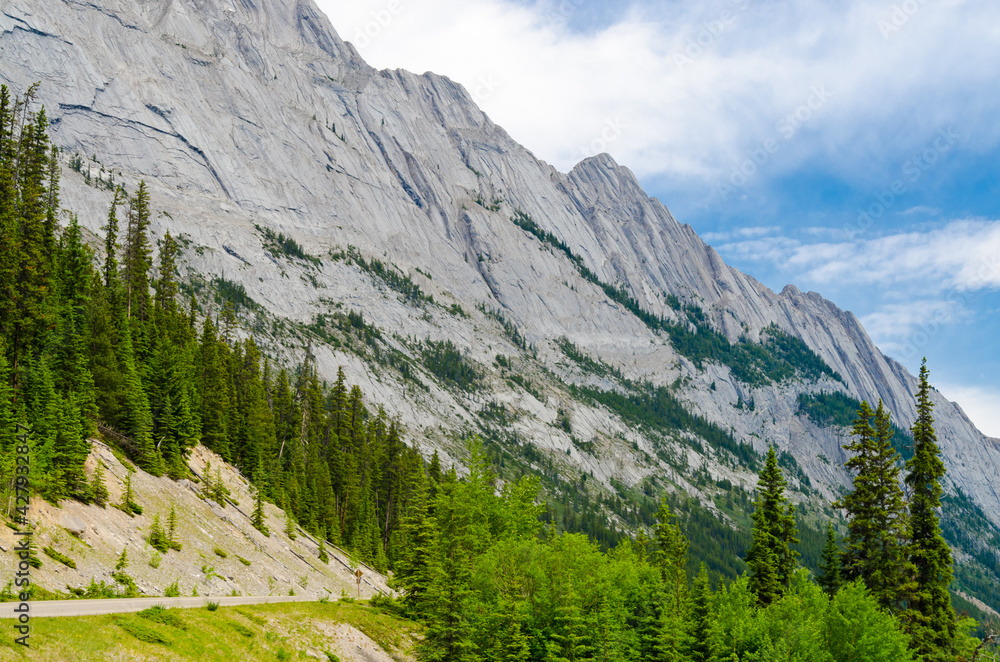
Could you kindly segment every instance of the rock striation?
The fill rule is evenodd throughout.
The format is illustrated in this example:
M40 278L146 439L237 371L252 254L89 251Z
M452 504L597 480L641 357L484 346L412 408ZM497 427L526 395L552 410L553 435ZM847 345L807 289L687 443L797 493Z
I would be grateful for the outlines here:
M185 260L192 273L219 275L241 284L269 315L304 324L338 304L360 311L390 337L449 339L486 367L496 354L516 351L500 328L476 308L499 311L537 349L540 363L557 370L560 356L551 341L564 337L636 379L677 384L687 405L760 450L771 442L790 452L828 495L843 483L841 432L820 429L796 413L799 392L841 389L857 399L883 400L903 428L914 421L915 377L877 348L854 315L790 285L778 294L725 262L660 202L647 196L632 173L605 154L590 158L563 174L536 158L481 111L463 87L440 75L372 69L310 0L3 0L0 15L0 78L17 91L40 79L39 99L51 117L54 140L66 154L84 157L82 172L64 172L64 202L90 231L99 234L111 193L85 182L83 174L132 186L142 178L151 185L157 237L168 231L186 239ZM590 280L563 254L510 222L519 211L564 243L601 282L622 287L648 312L676 320L668 295L699 306L728 339L756 338L771 324L801 339L844 379L749 388L718 364L699 369ZM355 356L327 347L314 349L321 367L332 378L338 364L404 422L422 444L445 447L438 426L468 424L481 402L439 389L408 391ZM936 394L937 428L950 479L1000 525L1000 441L982 435L957 406ZM499 384L489 396L527 413L518 431L545 449L565 450L582 471L635 482L651 470L630 461L577 453L552 425L561 396L534 397ZM349 246L399 269L444 306L459 304L467 316L406 304L346 262L325 258ZM322 267L277 258L255 226L282 233L324 260ZM600 412L577 402L570 407L581 428L596 436L636 435ZM733 406L753 398L753 412Z

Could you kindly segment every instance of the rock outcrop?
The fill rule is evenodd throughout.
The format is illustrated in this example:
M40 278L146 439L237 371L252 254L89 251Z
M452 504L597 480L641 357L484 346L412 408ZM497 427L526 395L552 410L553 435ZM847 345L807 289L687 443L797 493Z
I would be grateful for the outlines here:
M92 232L99 233L111 196L107 190L85 184L84 175L129 184L148 180L159 215L152 229L159 236L169 231L186 239L185 261L193 273L222 275L242 285L269 315L305 324L337 304L360 311L389 337L450 339L487 367L498 353L516 352L500 328L476 307L500 311L537 349L540 361L555 369L560 355L549 342L564 336L634 378L677 384L686 403L760 450L772 442L794 454L809 476L831 494L847 477L836 465L843 458L837 431L819 429L796 413L800 391L844 390L859 399L884 400L904 428L913 421L915 378L876 347L856 317L819 296L788 286L778 294L730 266L688 226L678 223L663 204L647 196L631 172L605 155L586 159L566 175L537 159L482 113L462 86L438 75L372 69L309 0L92 0L4 0L0 21L1 77L18 92L40 79L39 97L52 119L52 135L67 157L82 155L82 170L64 173L64 202ZM843 377L844 384L830 380L749 389L721 366L698 369L579 271L565 254L541 243L509 220L520 211L563 242L604 283L624 287L646 311L674 319L667 295L698 305L727 337L755 339L771 323L802 340ZM327 347L314 349L329 377L339 364L404 422L421 444L442 445L437 426L468 423L479 403L435 387L408 391L355 356ZM1000 442L980 434L958 406L936 394L937 428L950 478L1000 524ZM544 448L561 451L595 477L636 480L651 470L628 460L572 452L569 438L548 426L563 403L499 386L490 396L526 413L518 432ZM399 269L443 305L429 308L406 304L349 263L328 256L349 246ZM323 261L319 268L269 252L256 225L286 234ZM570 407L594 436L637 435L581 403ZM752 397L753 411L732 406ZM457 303L463 315L445 312Z

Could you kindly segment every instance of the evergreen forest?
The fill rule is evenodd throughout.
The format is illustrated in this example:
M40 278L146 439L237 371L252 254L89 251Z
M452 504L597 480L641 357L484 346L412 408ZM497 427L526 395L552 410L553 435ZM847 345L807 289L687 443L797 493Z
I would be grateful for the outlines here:
M391 571L401 597L379 603L425 625L417 656L426 661L576 662L580 660L730 662L785 660L820 662L985 659L988 635L970 619L957 616L949 591L955 562L939 525L945 471L937 444L926 364L921 371L912 446L904 461L895 446L898 434L885 407L862 402L852 413L848 463L854 486L833 505L845 517L829 527L815 572L801 562L805 533L787 489L779 452L753 458L760 480L749 510L753 535L711 534L703 510L657 493L650 526L599 540L587 535L589 523L548 509L538 476L503 474L476 437L468 439L466 470L424 458L385 411L367 406L363 392L341 371L333 384L323 382L310 355L295 368L274 363L239 327L232 305L211 312L207 301L181 296L178 241L167 233L155 248L150 237L150 197L144 182L131 191L116 187L98 245L89 245L76 218L61 211L59 198L60 152L48 139L46 111L33 109L34 88L14 97L5 86L0 92L0 488L8 504L15 474L18 428L28 430L31 487L41 499L100 503L107 495L100 476L84 470L92 436L104 435L144 472L180 479L189 476L185 456L197 443L213 450L251 479L259 501L275 502L299 526L385 572ZM463 368L451 343L427 344L425 353L442 377L465 389L477 376ZM791 359L769 363L740 345L726 350L762 381L785 379ZM751 454L705 421L683 419L712 443ZM665 426L683 415L665 390L651 397ZM593 391L584 394L630 411L649 403ZM781 356L796 356L805 350L775 331L771 342ZM817 416L843 416L841 402L812 403Z

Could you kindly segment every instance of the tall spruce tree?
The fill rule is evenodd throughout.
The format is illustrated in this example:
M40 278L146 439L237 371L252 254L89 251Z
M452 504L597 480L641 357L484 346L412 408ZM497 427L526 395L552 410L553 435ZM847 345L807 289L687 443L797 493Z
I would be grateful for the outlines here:
M116 187L112 203L108 215L106 224L103 228L105 232L105 259L103 267L104 286L110 290L118 279L118 255L119 247L118 243L119 225L117 215L117 209L125 203L126 195L121 187Z
M828 523L826 543L823 549L819 567L820 571L816 578L817 582L829 596L833 596L840 588L842 584L840 566L841 568L840 551L837 543L835 530L832 523Z
M144 323L149 311L149 272L152 265L152 254L148 233L150 214L148 189L142 180L135 194L128 199L126 240L123 257L122 272L127 316L129 320L136 319Z
M842 577L848 581L862 579L882 606L898 614L902 611L912 586L906 553L908 529L906 507L900 483L899 455L891 445L893 433L889 414L880 400L877 410L873 412L867 402L862 402L852 431L853 441L843 447L852 454L845 466L855 473L852 490L834 505L845 510L848 520L848 531L842 556Z
M702 561L698 574L694 580L692 588L692 602L691 613L692 625L689 654L692 662L709 662L711 658L710 635L712 612L712 591L707 569Z
M426 597L436 574L436 530L428 512L428 489L421 467L416 476L414 494L402 525L401 536L402 544L396 570L401 585L406 591L403 601L408 611L413 614L421 614L427 611Z
M758 496L752 517L753 525L753 536L751 546L747 553L746 560L750 576L750 588L756 593L760 605L768 605L778 598L789 585L794 572L799 554L791 546L798 543L794 509L784 494L787 483L780 470L775 449L771 447L760 475L757 488Z
M682 608L687 580L686 568L687 562L687 554L690 544L682 532L676 518L670 511L667 501L663 497L659 507L655 529L655 540L657 544L656 561L669 598L669 608L678 614Z
M925 358L920 369L917 402L917 418L911 429L914 442L914 455L907 461L905 482L910 489L910 529L909 558L915 570L915 590L909 602L907 627L912 637L912 646L926 660L953 659L956 630L956 618L948 590L953 575L951 551L941 532L937 510L941 507L942 481L946 471L936 442L928 367Z

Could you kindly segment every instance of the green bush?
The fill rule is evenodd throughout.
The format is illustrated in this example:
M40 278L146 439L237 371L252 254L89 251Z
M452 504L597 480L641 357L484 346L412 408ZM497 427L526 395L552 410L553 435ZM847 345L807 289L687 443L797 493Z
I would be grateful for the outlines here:
M154 519L149 531L149 534L146 540L156 550L161 553L167 553L170 548L170 540L161 524L159 514L157 514Z
M206 605L206 609L211 612L212 612L216 611L219 607L219 602L209 601Z
M164 591L164 597L180 597L180 591L178 581L176 581L166 587Z
M71 568L76 569L76 564L74 560L62 554L50 547L43 547L43 552L51 558Z
M119 617L115 619L117 625L134 637L139 640L148 643L163 644L168 646L173 642L164 635L144 621L129 617Z
M136 615L147 620L172 627L182 630L187 630L188 626L181 618L176 610L171 610L161 605L157 605L137 613Z
M227 558L228 556L227 552L219 547L217 545L213 550L215 554L221 558Z
M251 629L239 623L235 622L230 622L229 624L232 629L242 636L248 638L252 638L256 635Z

